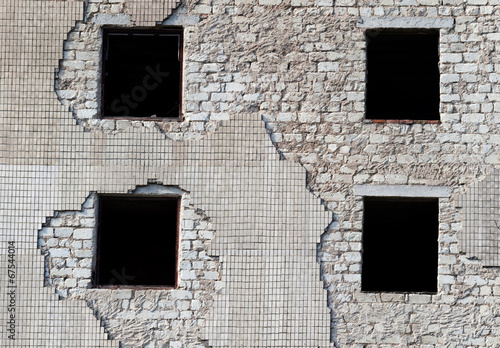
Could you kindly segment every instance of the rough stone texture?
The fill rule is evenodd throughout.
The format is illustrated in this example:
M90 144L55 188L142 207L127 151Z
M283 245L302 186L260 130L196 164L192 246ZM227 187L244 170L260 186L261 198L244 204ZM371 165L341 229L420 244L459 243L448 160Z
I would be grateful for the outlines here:
M7 209L0 211L7 234L1 236L3 243L15 236L27 256L23 273L26 289L34 289L23 308L58 308L59 317L45 321L43 316L25 314L32 322L25 327L72 328L73 305L87 317L78 324L86 328L98 325L78 298L57 301L43 296L43 259L36 255L37 232L53 211L77 211L89 192L124 193L155 178L167 185L179 185L191 193L193 206L202 208L212 219L216 233L210 253L221 257L222 288L204 322L193 322L169 347L189 346L198 340L197 332L213 347L315 347L332 346L361 348L410 346L425 347L494 347L500 345L499 301L500 281L498 270L482 266L496 261L497 251L483 248L499 238L492 224L497 218L476 220L476 212L485 214L484 203L499 201L494 190L485 197L475 191L493 181L499 166L500 77L499 58L500 3L496 0L386 0L377 2L342 0L223 0L188 2L177 10L174 17L185 24L183 122L164 123L100 120L98 113L100 29L91 19L99 15L129 15L133 24L136 16L125 1L90 0L85 17L73 1L23 1L23 6L3 0L10 5L0 12L2 35L10 35L6 45L0 45L1 73L9 78L0 80L2 168L0 199ZM450 197L440 197L438 292L434 294L362 293L360 284L362 240L363 197L353 191L354 185L450 186ZM366 18L398 17L398 22L432 23L436 20L455 23L440 29L441 123L372 123L364 119L366 65L364 32L356 23ZM335 216L330 226L328 214L318 211L318 202L305 193L305 178L292 161L299 161L308 173L307 186ZM109 306L112 319L117 305L110 293L100 295L90 291L92 309ZM152 25L166 19L144 6L143 22ZM68 339L61 344L44 337L49 346L82 347L82 340ZM36 347L32 331L22 330L28 341L16 345ZM19 28L20 21L38 25L21 27L27 32L7 31L4 26ZM93 336L88 346L104 345L103 336ZM258 117L262 117L275 149L270 145ZM5 282L5 260L0 261L0 282ZM54 95L53 74L60 58L59 71ZM210 146L193 145L202 139L213 141ZM322 284L328 289L328 300L323 297ZM142 299L154 294L135 293ZM104 325L118 328L118 321Z
M330 346L330 313L317 259L317 245L323 232L331 220L331 215L305 187L305 170L293 161L281 161L267 134L259 113L239 113L215 132L198 140L175 142L170 140L151 122L124 126L124 131L112 133L91 129L87 133L58 100L53 87L53 72L63 51L63 41L70 27L62 27L58 35L47 35L45 45L57 52L49 61L33 59L39 57L36 50L25 50L33 69L41 73L18 71L18 60L2 61L2 68L16 78L11 85L0 80L1 91L14 88L17 94L9 94L9 104L2 104L2 139L12 139L8 150L2 152L3 167L0 182L6 189L0 191L0 202L14 202L10 209L0 212L8 232L1 235L3 244L12 238L20 242L20 252L37 256L38 229L43 235L51 232L42 229L47 217L52 217L55 211L70 215L80 210L90 192L122 194L151 182L180 187L190 193L193 206L203 210L211 217L216 233L210 254L220 257L222 280L221 292L215 299L206 321L194 320L187 327L180 323L173 332L155 332L158 321L152 320L153 336L137 335L141 342L126 342L138 347L195 346L200 344L200 335L211 346L233 347L243 343L254 347ZM61 301L42 298L44 267L43 257L38 256L21 265L19 275L23 294L30 294L30 301L19 303L21 324L18 328L20 340L8 342L2 329L2 346L45 347L118 346L118 340L107 341L102 333L94 333L102 321L111 334L129 335L120 323L118 307L125 304L109 300L109 293L95 294L95 290L85 290L85 296L96 296L88 302L95 311L96 319L78 296L69 296ZM145 309L143 305L156 295L136 293L131 323L141 322L140 315ZM52 332L71 332L75 326L92 334L91 339L81 334L76 341L72 335L51 335ZM22 102L29 96L37 96L37 112L18 110L18 104L30 111L32 107ZM45 2L35 1L25 5L30 13L39 13ZM7 268L4 259L0 265L0 287L4 288ZM26 33L13 33L15 43L26 43ZM185 302L173 314L172 322L180 321ZM53 10L63 16L66 2L49 2L62 7ZM33 308L41 308L58 316L46 318ZM71 227L57 232L61 239L71 235ZM0 322L5 323L7 311L1 310ZM63 258L71 254L69 248L59 252ZM39 23L42 29L49 22L49 16ZM39 27L30 29L37 38ZM6 301L6 294L2 291L0 301ZM163 298L168 299L171 295L164 293ZM201 249L199 257L206 255Z
M96 194L90 195L82 206L82 210L75 212L59 212L47 222L39 233L39 246L46 256L46 284L55 287L60 297L85 300L100 320L110 337L121 342L121 347L163 347L167 345L181 344L196 347L203 347L198 338L200 328L208 309L213 305L213 297L221 287L219 262L206 255L208 245L215 233L209 219L191 205L189 195L183 192L181 202L182 209L181 214L179 286L173 290L148 290L126 289L120 290L92 289L91 275L95 265L97 206L98 198ZM137 189L141 194L154 184Z
M39 232L40 244L48 254L47 277L61 295L66 296L66 302L84 299L100 319L112 338L119 339L123 347L161 347L166 344L184 346L199 346L203 337L210 346L233 347L245 337L253 339L244 345L251 347L329 346L330 326L320 324L331 321L316 259L317 245L321 234L331 217L301 184L305 180L303 168L290 161L280 161L257 114L245 114L221 127L219 131L199 141L171 142L155 129L144 130L143 139L155 139L155 143L136 150L150 157L162 142L170 145L155 153L156 160L168 163L157 179L175 186L189 188L194 203L213 217L214 227L218 226L209 254L205 250L203 241L213 237L213 232L204 225L198 228L196 214L188 214L188 210L182 212L184 229L181 243L183 250L181 257L181 286L176 290L117 292L112 290L88 289L88 273L75 272L85 270L95 253L85 254L70 273L66 271L75 257L80 245L73 245L77 237L89 237L81 231L82 227L91 228L95 225L95 208L91 197L84 203L82 212L61 212L49 219ZM110 183L102 180L106 167L97 166L94 180L107 188L116 179L109 177ZM107 144L110 150L124 141L123 137L140 135L132 129ZM207 254L218 256L222 265L222 283L217 283L219 272ZM185 261L194 267L196 261L208 261L199 269L182 269ZM191 228L198 230L198 237L191 241L188 233ZM115 187L101 192L116 193L129 191ZM180 291L190 299L173 301ZM142 194L149 192L147 186L136 191ZM123 185L129 184L137 179L124 179ZM204 305L193 305L196 299L202 301ZM274 187L272 191L267 190L266 182ZM166 301L165 307L156 307L162 301Z

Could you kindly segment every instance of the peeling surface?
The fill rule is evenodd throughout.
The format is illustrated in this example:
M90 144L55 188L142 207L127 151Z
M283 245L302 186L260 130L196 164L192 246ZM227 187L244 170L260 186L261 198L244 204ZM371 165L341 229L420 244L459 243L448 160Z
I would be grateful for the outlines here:
M498 269L482 267L493 252L482 247L497 239L493 214L477 203L484 199L498 201L495 187L484 197L466 202L495 177L500 163L499 145L499 4L494 1L437 2L430 0L407 0L398 2L283 0L192 1L174 11L179 21L185 18L185 122L163 123L101 120L97 114L100 40L99 27L89 20L95 15L129 15L134 26L134 15L124 1L89 2L86 18L72 1L28 1L0 13L2 25L19 28L18 21L30 20L36 27L23 26L24 32L11 32L8 45L0 45L2 77L0 91L6 103L1 103L0 134L2 152L1 201L9 204L0 214L7 233L1 238L17 238L25 253L23 275L33 300L22 307L34 327L72 328L72 303L85 318L80 324L96 335L90 346L117 344L98 333L99 323L80 299L57 301L49 296L55 289L43 287L43 259L35 248L38 232L45 218L55 211L78 211L89 192L124 193L153 179L169 185L179 185L190 192L193 205L207 211L217 231L209 252L220 257L223 285L205 322L197 322L195 328L179 328L180 340L168 343L172 348L192 345L191 331L198 333L214 347L331 346L349 347L446 346L492 347L500 345L497 303L500 289ZM440 198L438 294L362 293L360 284L363 208L362 197L354 192L354 185L449 186L451 196ZM366 17L424 18L455 22L453 26L440 29L441 123L368 123L363 119L366 70L364 32L356 23ZM143 304L154 299L153 294L131 294L116 303L109 292L101 295L88 291L90 305L110 328L118 328L122 319L117 317L126 301ZM87 343L72 337L56 343L53 337L44 337L39 346L80 347ZM29 311L40 303L47 312L57 307L58 318L48 320ZM35 334L25 329L16 345L34 347ZM475 208L492 219L469 219ZM61 58L59 74L55 95L53 73ZM38 50L33 43L42 40L49 53ZM149 17L149 26L166 19ZM5 282L5 268L0 266L0 282ZM479 245L467 239L481 235ZM174 340L162 332L159 340ZM59 23L48 15L54 13L61 18ZM321 211L320 198L330 213ZM301 343L296 337L315 337ZM11 53L16 46L23 54Z
M179 286L175 289L165 290L117 289L93 289L93 275L95 271L97 240L96 232L98 196L92 193L83 204L81 211L65 212L57 212L54 217L49 219L39 233L39 245L46 258L45 279L46 285L55 287L57 294L67 301L84 300L101 322L104 328L111 338L120 342L120 347L163 347L167 344L173 345L178 344L201 347L200 327L213 303L213 297L220 289L220 265L217 260L206 255L209 244L215 233L208 217L191 205L189 195L182 190L169 188L156 185L150 185L137 188L136 193L161 194L176 192L182 194L181 228L180 239ZM147 238L147 234L140 234L137 238Z

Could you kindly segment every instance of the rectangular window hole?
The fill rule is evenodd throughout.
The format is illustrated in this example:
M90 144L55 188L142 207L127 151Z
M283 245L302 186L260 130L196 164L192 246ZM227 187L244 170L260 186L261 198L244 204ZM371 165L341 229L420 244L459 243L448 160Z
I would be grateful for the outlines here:
M102 111L104 117L123 118L146 118L150 120L171 118L172 119L181 119L181 103L182 29L172 28L150 30L138 29L104 29L104 35L102 93Z
M179 219L179 197L141 197L101 196L99 204L99 214L96 282L98 287L120 287L135 286L158 287L177 287Z
M439 209L437 198L392 198L364 197L364 204L362 274L362 291L391 292L437 292L438 243Z
M386 30L366 30L367 50L366 120L439 120L440 87L439 64L439 30L417 30L413 29L399 30L384 29Z

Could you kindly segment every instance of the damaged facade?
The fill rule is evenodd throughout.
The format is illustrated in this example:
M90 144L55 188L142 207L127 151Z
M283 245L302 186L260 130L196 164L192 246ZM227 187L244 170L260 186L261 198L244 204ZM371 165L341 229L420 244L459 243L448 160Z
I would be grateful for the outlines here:
M0 301L0 347L145 347L149 348L212 347L500 347L499 201L500 193L500 3L496 0L361 0L189 0L179 3L156 0L0 0L0 72L1 216Z

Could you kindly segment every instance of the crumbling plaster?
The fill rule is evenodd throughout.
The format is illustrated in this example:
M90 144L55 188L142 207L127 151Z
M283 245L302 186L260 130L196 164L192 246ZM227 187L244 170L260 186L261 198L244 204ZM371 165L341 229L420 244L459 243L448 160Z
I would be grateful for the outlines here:
M217 259L207 255L208 246L215 232L209 219L199 210L192 206L189 194L177 188L172 188L160 185L152 184L129 191L129 195L153 196L176 195L181 197L180 245L179 262L179 285L174 289L139 289L122 284L120 289L95 289L96 250L97 246L98 194L92 193L83 204L81 211L57 212L53 218L49 218L39 233L39 246L45 256L45 281L47 286L54 286L60 297L84 300L101 322L111 339L121 342L120 347L173 347L179 346L203 347L204 343L200 341L200 331L207 312L213 305L213 296L221 289L220 274L220 265ZM137 231L137 238L147 238L147 231ZM118 233L114 238L121 238Z
M184 109L185 121L162 123L100 120L97 113L88 112L87 117L78 116L78 110L92 110L98 103L95 92L98 84L99 29L95 24L79 23L69 36L56 88L61 101L73 110L79 123L91 132L120 133L132 127L157 127L170 138L177 140L199 138L216 130L219 122L245 111L260 113L273 142L285 159L299 162L308 170L308 186L335 215L335 221L323 235L319 250L322 278L328 291L328 305L332 313L333 340L341 347L411 346L466 346L489 347L499 345L498 297L500 293L500 280L497 269L485 268L473 256L461 252L459 238L463 230L463 218L454 203L455 198L475 182L481 180L499 164L499 55L500 4L495 0L443 1L427 0L394 2L390 0L379 2L341 0L334 3L321 1L204 1L190 9L180 8L178 13L200 17L200 22L185 27ZM439 290L437 294L389 294L361 293L360 285L363 198L353 193L353 184L449 186L452 196L440 199L439 265ZM370 123L364 120L365 56L364 31L356 26L360 17L438 17L454 19L454 27L440 29L441 122L437 124ZM86 72L80 68L66 68L76 59L78 50L90 53L88 76L76 77ZM123 13L121 3L114 8L103 0L103 7L94 4L96 11Z
M210 346L233 347L245 337L247 346L307 346L314 345L325 347L330 345L330 324L330 316L317 262L317 245L321 233L332 217L304 187L305 171L297 164L290 161L281 161L270 141L258 114L244 114L220 126L219 130L198 141L173 142L152 128L141 132L134 129L108 137L107 150L115 149L129 136L143 140L149 139L147 151L141 141L134 148L148 158L163 163L158 173L149 172L148 177L158 176L160 180L189 190L194 205L206 211L208 216L213 217L213 225L216 229L215 237L210 246L209 255L218 256L222 265L220 293L214 294L214 303L203 322L197 321L186 331L193 340L184 337L177 341L182 346L190 346L194 339L205 339ZM107 293L81 288L76 296L67 296L63 302L74 302L89 295L98 297L97 307L109 308ZM99 192L107 194L123 194L127 189L118 189L103 178L115 181L111 175L96 173ZM111 322L109 331L112 336L116 331L114 314L104 311L95 312L104 323ZM173 342L170 336L147 343L154 347ZM49 219L48 224L41 232L41 237L48 235L47 245L52 233ZM144 309L138 306L129 310L139 318ZM140 347L147 341L144 335L136 335L144 340L132 343ZM74 212L61 212L61 216L76 216ZM137 179L127 177L123 182L136 182ZM182 311L174 321L182 319ZM51 273L61 278L57 270ZM82 132L86 135L103 134ZM131 170L131 166L119 167ZM63 284L60 279L53 283ZM92 215L84 210L82 214ZM63 233L71 232L64 228Z

